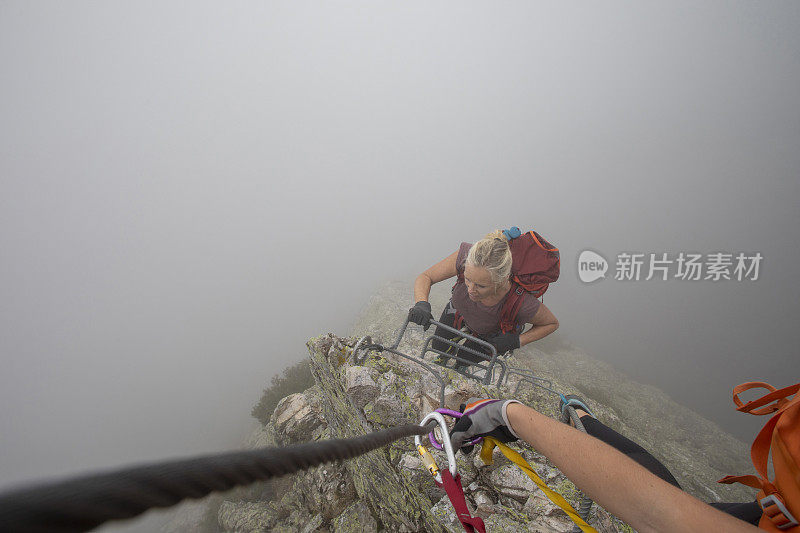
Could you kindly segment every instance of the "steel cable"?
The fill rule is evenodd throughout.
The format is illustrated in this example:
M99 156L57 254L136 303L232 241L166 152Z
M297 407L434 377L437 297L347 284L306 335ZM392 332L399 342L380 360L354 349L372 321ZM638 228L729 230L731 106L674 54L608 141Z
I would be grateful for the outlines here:
M152 508L172 506L187 498L200 498L214 491L224 491L235 487L289 474L325 463L350 459L409 436L424 435L431 431L435 423L424 426L409 424L348 439L337 439L280 447L226 453L138 466L12 490L0 494L0 532L57 533L88 531L109 520L132 518Z

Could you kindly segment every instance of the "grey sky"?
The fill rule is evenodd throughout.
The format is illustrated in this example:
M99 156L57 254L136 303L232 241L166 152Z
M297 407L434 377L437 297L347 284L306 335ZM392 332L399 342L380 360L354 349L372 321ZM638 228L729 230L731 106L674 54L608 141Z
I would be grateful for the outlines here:
M6 2L0 4L0 217L0 487L26 479L130 462L225 449L235 445L248 425L248 412L273 373L304 356L306 338L329 331L343 334L374 287L384 279L407 279L410 287L416 273L494 228L516 225L537 228L562 249L563 277L544 298L561 322L560 335L717 420L744 440L761 421L730 413L729 388L742 380L763 379L787 386L798 377L798 228L800 224L800 6L792 2L625 2L567 5L555 2L236 3ZM577 254L587 247L613 259L619 252L761 252L765 258L758 282L601 282L585 286L576 279Z

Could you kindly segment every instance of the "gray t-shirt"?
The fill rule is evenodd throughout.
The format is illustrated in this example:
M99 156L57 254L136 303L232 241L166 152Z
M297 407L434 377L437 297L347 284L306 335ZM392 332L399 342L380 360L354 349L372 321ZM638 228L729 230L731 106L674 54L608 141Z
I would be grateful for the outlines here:
M489 306L474 301L469 298L465 282L457 282L453 289L451 300L453 306L464 318L467 325L472 331L481 335L495 334L500 332L500 318L502 309L508 295L495 305ZM539 309L540 301L529 293L524 293L523 301L516 319L516 323L519 329L527 323L531 323L533 317ZM473 244L462 242L460 247L456 262L458 270L463 271L468 253Z

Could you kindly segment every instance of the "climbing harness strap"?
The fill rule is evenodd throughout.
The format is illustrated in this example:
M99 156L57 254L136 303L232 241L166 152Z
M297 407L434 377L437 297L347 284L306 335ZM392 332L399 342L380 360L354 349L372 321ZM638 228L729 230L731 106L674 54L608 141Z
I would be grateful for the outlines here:
M442 483L436 481L437 485L443 488L455 510L458 518L467 533L486 533L484 521L479 517L473 517L470 513L466 501L461 481L460 474L453 478L448 469L441 472Z
M555 505L559 506L580 529L585 533L597 533L597 531L584 520L566 499L562 496L548 487L531 466L520 454L503 443L492 437L484 437L480 457L486 465L492 464L493 460L492 453L495 447L499 448L503 455L515 464L527 475L531 478L534 482Z

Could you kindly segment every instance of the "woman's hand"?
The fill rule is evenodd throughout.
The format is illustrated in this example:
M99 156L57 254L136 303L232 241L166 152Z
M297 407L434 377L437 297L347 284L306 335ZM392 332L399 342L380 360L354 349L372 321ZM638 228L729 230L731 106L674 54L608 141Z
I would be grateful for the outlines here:
M419 301L409 310L408 319L409 321L417 324L423 326L424 330L427 331L431 324L433 317L430 303L426 301Z
M501 333L501 334L488 338L487 341L495 347L498 355L504 354L520 347L520 336L515 333Z

